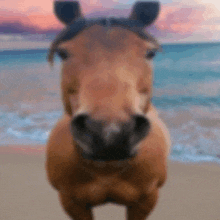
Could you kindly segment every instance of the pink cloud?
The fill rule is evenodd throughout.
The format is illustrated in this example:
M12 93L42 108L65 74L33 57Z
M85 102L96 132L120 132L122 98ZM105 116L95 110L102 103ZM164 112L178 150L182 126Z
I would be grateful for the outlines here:
M13 9L9 10L0 10L0 26L4 24L10 24L15 26L19 23L22 27L33 28L38 32L45 32L53 30L60 30L63 26L56 18L52 11L53 9L53 5L51 0L41 0L37 1L29 0L17 0L15 6L19 9L17 10ZM195 30L202 29L200 25L204 22L205 18L204 14L207 13L208 7L201 5L195 6L187 6L181 3L172 3L163 5L161 11L159 18L155 24L156 24L157 33L161 32L160 36L163 36L163 33L170 33L184 35L188 35L192 34ZM126 5L120 5L116 2L112 0L108 1L108 0L103 1L99 0L84 0L80 2L83 13L87 15L104 15L123 16L125 17L129 15L130 11ZM3 6L10 8L12 4L6 2ZM126 8L126 9L121 10L115 7L120 6ZM21 2L26 7L21 10ZM44 9L42 9L42 5L44 5ZM37 7L33 7L34 4Z
M204 14L206 10L205 6L201 7L196 7L184 6L183 4L181 8L178 4L178 6L168 6L164 5L162 8L160 16L157 22L158 29L162 31L170 32L171 33L186 34L190 34L199 29L201 24L204 22Z
M0 10L0 27L6 26L7 25L10 27L17 27L17 25L21 27L25 30L26 28L27 30L31 29L33 33L34 29L37 32L53 30L61 29L62 25L57 21L56 17L52 14L43 14L39 12L33 12L28 15L15 11L4 10Z

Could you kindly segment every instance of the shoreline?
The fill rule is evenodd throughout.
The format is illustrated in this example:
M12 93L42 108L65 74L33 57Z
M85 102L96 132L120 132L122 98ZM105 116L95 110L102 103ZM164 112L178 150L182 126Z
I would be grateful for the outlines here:
M23 155L30 155L28 156L35 155L45 155L46 148L45 144L35 145L30 145L32 144L26 145L26 144L24 145L20 144L18 145L0 145L0 155L12 154ZM220 167L220 161L215 160L211 161L207 161L201 160L193 161L181 159L177 159L174 157L169 155L168 162L173 163L178 163L184 165L204 165L202 164L208 165L212 165L212 164Z
M0 155L9 154L27 155L41 155L45 154L45 145L3 145L1 146L0 144Z

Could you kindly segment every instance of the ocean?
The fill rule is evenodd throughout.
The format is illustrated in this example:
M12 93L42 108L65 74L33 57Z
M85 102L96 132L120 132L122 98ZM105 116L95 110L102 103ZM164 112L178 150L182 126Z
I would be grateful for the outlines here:
M177 44L163 45L163 52L157 54L154 60L154 93L153 102L157 108L161 117L167 125L171 135L172 145L170 159L185 162L220 162L220 43L199 43L197 44ZM9 51L0 51L0 132L0 146L14 144L46 144L50 131L64 111L63 110L60 95L60 60L56 58L55 65L52 70L46 60L47 50L13 50Z

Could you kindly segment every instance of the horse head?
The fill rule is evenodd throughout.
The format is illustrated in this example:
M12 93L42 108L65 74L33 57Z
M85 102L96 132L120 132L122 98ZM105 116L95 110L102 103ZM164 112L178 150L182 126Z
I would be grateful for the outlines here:
M77 143L82 152L83 157L94 160L123 160L134 157L138 148L138 144L143 138L147 136L151 126L146 114L149 108L152 96L152 91L153 71L152 60L160 46L156 40L149 34L144 29L153 23L159 14L159 2L138 2L133 6L133 10L128 18L108 18L86 19L82 13L78 2L59 1L55 3L55 13L59 20L65 24L65 28L57 37L52 44L49 53L48 59L52 64L54 54L58 53L62 60L62 80L61 84L63 101L66 113L72 117L71 128L74 139Z

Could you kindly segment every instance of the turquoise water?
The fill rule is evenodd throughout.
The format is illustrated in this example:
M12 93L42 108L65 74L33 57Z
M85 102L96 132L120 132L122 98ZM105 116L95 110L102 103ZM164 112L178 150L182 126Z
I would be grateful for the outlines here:
M195 44L163 45L163 53L158 53L155 59L154 95L153 102L158 109L161 116L168 126L171 134L172 144L171 159L176 160L193 162L198 161L220 161L220 51L220 44L207 44ZM0 145L7 144L45 144L51 129L62 114L62 105L60 99L59 79L60 60L56 57L56 64L52 71L46 61L47 50L29 50L25 51L0 51L1 78L0 87Z

